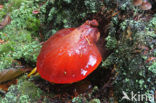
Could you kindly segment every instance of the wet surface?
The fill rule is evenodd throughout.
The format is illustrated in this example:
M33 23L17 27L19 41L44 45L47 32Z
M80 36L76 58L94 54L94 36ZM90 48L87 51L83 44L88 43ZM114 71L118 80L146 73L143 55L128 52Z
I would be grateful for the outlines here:
M58 84L64 84L73 83L81 80L87 77L90 73L94 71L100 63L101 63L102 59L101 55L94 41L96 41L99 36L98 29L95 27L93 27L85 22L85 23L73 30L67 32L68 29L64 29L55 34L47 40L45 44L43 46L37 60L37 69L42 78L51 82ZM61 36L63 35L60 33L64 33L64 30L66 35ZM91 23L97 20L91 20L90 23Z

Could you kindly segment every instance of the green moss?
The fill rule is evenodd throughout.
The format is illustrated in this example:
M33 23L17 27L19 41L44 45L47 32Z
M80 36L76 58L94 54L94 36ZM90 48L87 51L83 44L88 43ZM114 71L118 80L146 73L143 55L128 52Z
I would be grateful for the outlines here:
M148 68L149 71L155 74L156 74L156 62L152 62L154 63Z
M71 3L73 1L71 0L62 0L65 1L67 3Z
M99 99L91 99L93 100L89 101L89 103L101 103Z
M72 101L74 103L84 103L82 102L88 103L88 102L87 98L82 96L83 95L79 95L79 96L73 98Z
M150 22L148 26L148 27L153 29L156 30L156 13L153 18L152 17L152 21L151 19Z
M111 49L115 49L117 45L117 41L115 37L107 36L106 40L107 42L106 47L107 45L107 48Z
M100 66L107 68L109 68L111 65L112 67L112 65L114 61L113 58L114 60L113 55L112 53L111 55L107 57L103 62L102 60L102 65Z
M5 28L0 31L0 38L2 41L3 39L5 43L0 45L0 69L8 68L12 66L14 60L17 59L23 59L27 62L33 62L30 64L35 65L36 59L38 54L41 47L40 43L39 45L39 40L34 36L38 36L38 32L40 24L40 20L32 13L32 11L37 9L38 6L33 4L33 1L13 0L14 1L10 0L5 5L5 7L6 7L11 4L12 6L7 8L4 8L0 13L6 12L6 13L10 12L11 19L11 23L5 27ZM4 18L1 15L0 19ZM8 9L11 8L11 10ZM19 63L14 63L17 64ZM15 5L16 4L18 5Z
M100 101L97 99L94 100L93 98L93 94L97 92L99 89L97 86L93 86L95 87L91 90L92 91L86 94L87 93L83 93L87 95L88 96L84 96L83 94L78 95L78 96L73 98L72 101L74 103L90 103L91 101L95 101L95 102L96 103L96 100L98 102Z
M22 3L18 9L16 9L12 10L10 16L11 14L12 22L11 20L11 25L7 25L10 27L7 27L6 31L9 29L13 29L11 30L15 29L13 30L25 29L27 30L36 33L34 32L38 31L40 25L40 21L33 13L32 14L33 10L37 10L38 6L34 5L33 2L34 1L24 1L26 2L22 2Z
M21 94L26 95L36 100L37 98L41 98L40 97L42 93L43 92L39 89L37 89L39 88L34 85L36 84L34 84L29 81L26 81L22 82L22 83L19 87L19 92L20 90Z
M93 0L85 0L81 1L75 0L51 0L51 1L49 0L42 6L40 11L41 11L40 19L42 24L44 24L44 26L42 26L43 32L45 35L45 40L51 36L54 33L59 30L63 28L75 27L79 25L87 19L90 15L95 13L98 12L103 4L101 1ZM90 17L89 19L91 19Z
M124 101L120 101L122 97L122 91L129 93L132 91L135 93L142 92L140 93L146 94L144 93L149 93L149 91L154 91L156 83L154 78L156 78L155 65L154 61L151 66L151 64L146 62L149 57L154 57L154 48L156 48L156 44L154 42L155 34L154 29L150 29L150 26L147 25L153 25L154 23L153 19L149 22L143 22L131 20L124 20L123 22L119 23L120 27L118 27L120 31L120 34L118 34L114 31L118 29L110 29L114 32L110 31L108 36L106 40L108 41L107 47L112 50L112 48L114 49L111 55L104 61L103 60L103 64L106 68L109 65L115 65L116 67L117 77L115 81L114 82L114 88L115 94L118 99L118 101L122 102ZM113 41L115 40L109 37L117 37L117 43L110 42L111 40ZM141 47L144 46L148 48L150 50L146 50L147 54L144 54L145 49ZM114 28L116 24L113 24L111 28ZM131 36L130 34L127 38L128 32L131 32ZM114 44L116 44L116 47L112 46ZM113 35L115 34L116 36Z
M40 100L41 96L44 95L45 95L44 92L39 89L35 84L28 80L27 81L25 77L23 77L20 79L19 80L17 85L13 85L10 87L9 88L8 92L5 96L5 98L0 98L1 103L22 103L35 102L39 100Z
M10 3L10 7L8 4L9 9L8 7L8 10L10 12L14 9L16 9L20 8L21 4L26 0L10 0L8 2L9 5ZM30 0L27 0L28 1Z

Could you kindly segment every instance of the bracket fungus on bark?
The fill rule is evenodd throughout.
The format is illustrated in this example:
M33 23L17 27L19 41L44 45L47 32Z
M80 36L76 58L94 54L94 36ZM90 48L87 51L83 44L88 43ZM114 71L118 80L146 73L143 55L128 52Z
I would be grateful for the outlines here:
M77 82L87 77L90 73L94 71L101 62L102 58L101 54L96 45L96 43L98 40L100 36L100 34L97 28L98 24L99 23L95 20L87 20L85 23L80 26L76 28L66 28L61 30L57 32L46 41L43 46L37 59L37 70L42 78L51 82L59 84L65 84L70 83Z

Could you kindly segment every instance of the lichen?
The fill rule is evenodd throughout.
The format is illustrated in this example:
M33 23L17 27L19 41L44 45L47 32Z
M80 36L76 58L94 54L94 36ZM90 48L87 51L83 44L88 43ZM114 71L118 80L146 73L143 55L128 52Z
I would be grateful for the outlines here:
M115 37L107 36L106 41L107 39L107 42L106 47L110 49L112 49L116 48L117 42L116 38Z
M95 98L96 99L92 99L91 101L88 102L91 103L101 103L100 100Z
M41 46L39 43L39 41L36 36L38 35L39 25L40 27L40 22L38 18L31 12L36 9L38 7L33 4L33 1L27 1L19 0L17 3L17 0L9 0L7 4L6 2L4 6L5 8L1 11L0 12L4 15L0 17L1 20L2 18L5 14L3 14L4 12L9 14L11 18L11 23L4 28L5 29L0 30L0 39L4 41L4 43L0 45L0 69L5 69L11 67L15 64L19 65L18 62L17 62L13 64L14 60L19 59L23 59L27 62L33 62L30 64L34 65L36 61L37 56L41 47ZM17 5L14 5L18 3L18 7ZM11 7L8 5L12 5ZM6 8L7 7L9 8Z
M5 96L4 98L0 98L1 103L22 103L35 102L40 100L42 95L45 95L43 91L38 88L34 83L29 80L26 79L26 76L21 77L18 81L18 84L16 85L11 85L13 86L9 87L8 92Z
M87 98L82 96L83 95L79 95L79 96L73 98L72 101L74 103L82 103L83 102L88 103Z
M140 23L140 21L128 20L123 21L119 24L120 26L118 30L120 30L120 34L116 33L116 35L117 39L115 41L117 40L117 44L110 56L104 61L102 66L108 67L110 65L115 65L116 68L115 68L117 76L115 81L113 83L115 94L118 101L123 102L125 101L121 101L122 95L123 97L122 91L124 91L127 93L129 93L133 91L134 93L138 93L139 92L143 94L147 94L155 91L156 82L155 81L156 75L155 68L156 68L154 60L149 62L147 62L148 58L153 57L155 57L154 50L155 52L154 48L156 48L155 40L154 39L156 34L155 33L155 27L151 28L152 27L150 26L155 24L154 17L151 21L147 22L144 22ZM109 45L107 45L110 50L114 44L109 38L110 38L110 36L114 35L111 31L106 39ZM112 25L112 29L116 26ZM107 65L105 64L108 63Z
M152 62L154 63L150 66L149 66L148 70L153 73L156 74L156 62Z

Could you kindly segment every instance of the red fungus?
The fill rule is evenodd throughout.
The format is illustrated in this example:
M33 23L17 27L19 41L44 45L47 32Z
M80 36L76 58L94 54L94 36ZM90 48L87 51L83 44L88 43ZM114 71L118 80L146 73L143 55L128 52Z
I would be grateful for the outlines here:
M144 10L150 10L152 7L151 3L150 3L146 0L144 0L141 6L141 9Z
M39 12L39 10L35 10L31 12L34 14L38 14Z
M100 53L97 47L96 48L96 43L100 36L100 34L97 28L98 24L97 20L93 20L89 21L89 20L79 27L75 28L71 28L63 29L57 32L46 41L43 46L37 59L37 70L42 78L51 82L61 84L77 82L87 77L90 73L94 71L101 62L102 58Z
M0 10L3 9L3 5L0 5Z
M133 0L133 5L138 6L140 6L141 5L143 1L141 0Z

